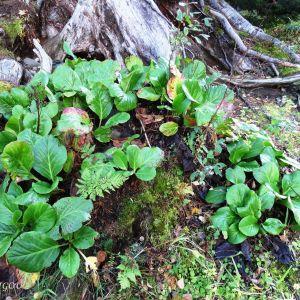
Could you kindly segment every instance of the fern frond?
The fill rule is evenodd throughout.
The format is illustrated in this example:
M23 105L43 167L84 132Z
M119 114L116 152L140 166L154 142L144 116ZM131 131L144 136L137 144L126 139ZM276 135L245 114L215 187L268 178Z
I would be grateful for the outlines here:
M102 168L101 170L90 169L86 169L82 172L81 177L78 181L77 188L78 186L78 194L85 198L89 198L95 200L97 196L99 197L103 197L105 193L109 193L121 187L128 178L129 178L130 174L129 172L119 171L114 170L116 169L111 168L110 172L103 172Z

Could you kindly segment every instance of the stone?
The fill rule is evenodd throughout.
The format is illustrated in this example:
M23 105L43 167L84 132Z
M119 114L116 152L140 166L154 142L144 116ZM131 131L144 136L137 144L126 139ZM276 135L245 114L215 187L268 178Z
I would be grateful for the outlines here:
M0 81L8 82L14 85L19 85L23 74L23 68L21 64L15 60L9 58L5 58L0 60Z

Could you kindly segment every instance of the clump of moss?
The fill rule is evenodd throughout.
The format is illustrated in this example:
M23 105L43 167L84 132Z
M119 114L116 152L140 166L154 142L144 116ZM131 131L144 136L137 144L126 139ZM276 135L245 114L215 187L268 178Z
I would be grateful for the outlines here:
M4 91L8 91L12 88L11 84L7 83L3 81L0 81L0 93Z
M126 199L121 209L118 220L118 224L122 236L130 236L133 232L133 228L135 225L141 228L141 234L146 234L147 236L154 245L158 245L170 239L178 217L179 209L186 194L192 193L191 189L182 180L182 176L178 174L178 169L175 168L170 171L159 170L157 175L153 183L144 185L141 192L133 198Z
M17 18L13 20L9 22L10 21L5 21L1 23L0 24L3 28L11 44L13 44L18 37L22 39L25 35L24 26L24 22L22 18Z

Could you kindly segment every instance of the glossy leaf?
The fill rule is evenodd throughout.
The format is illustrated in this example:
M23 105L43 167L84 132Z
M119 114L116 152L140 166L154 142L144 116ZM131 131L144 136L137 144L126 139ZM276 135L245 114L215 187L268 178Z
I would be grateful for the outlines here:
M74 277L77 273L79 269L80 263L80 257L78 253L72 248L68 248L68 249L64 251L60 258L59 263L59 268L65 277L70 278Z

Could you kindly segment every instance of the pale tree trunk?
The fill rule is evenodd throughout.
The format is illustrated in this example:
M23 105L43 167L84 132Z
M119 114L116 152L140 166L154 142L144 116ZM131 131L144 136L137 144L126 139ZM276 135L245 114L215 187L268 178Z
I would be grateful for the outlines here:
M171 56L172 51L171 46L172 30L172 26L168 20L162 14L153 0L86 0L84 1L79 1L72 16L61 32L55 37L47 41L44 47L47 53L54 59L63 59L64 55L61 45L63 41L67 41L74 52L81 52L88 53L97 52L107 58L114 58L121 62L127 55L136 55L146 60L155 59L162 57L168 60Z

